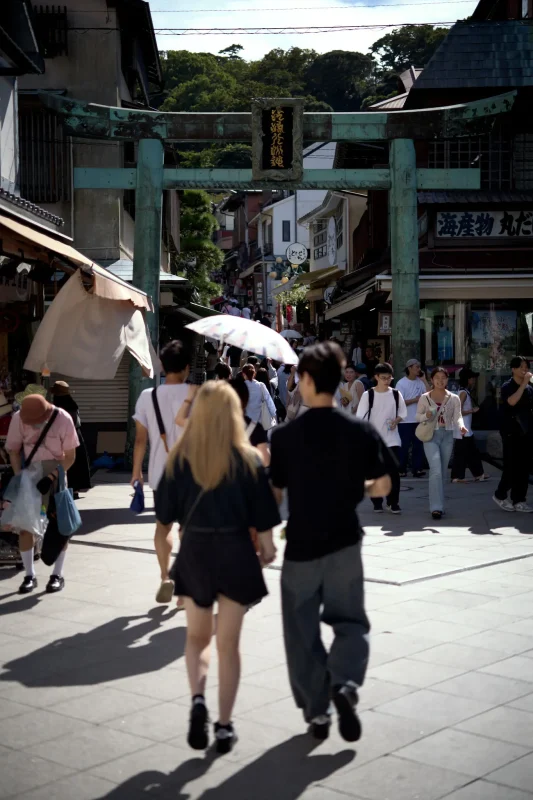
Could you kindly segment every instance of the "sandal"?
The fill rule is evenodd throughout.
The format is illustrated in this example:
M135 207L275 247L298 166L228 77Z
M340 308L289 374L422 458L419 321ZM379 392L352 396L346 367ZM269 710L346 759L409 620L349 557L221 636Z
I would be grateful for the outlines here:
M178 597L177 599L176 608L177 612L186 610L185 609L185 603L183 598L182 597Z

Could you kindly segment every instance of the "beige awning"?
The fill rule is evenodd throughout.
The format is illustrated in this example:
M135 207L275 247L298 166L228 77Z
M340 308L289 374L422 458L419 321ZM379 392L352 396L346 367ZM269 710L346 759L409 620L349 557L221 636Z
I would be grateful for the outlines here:
M245 270L239 274L239 279L244 279L248 277L253 273L255 269L256 263L254 263Z
M325 312L325 319L329 320L353 310L363 305L370 292L362 292L344 299L344 300L333 305Z
M309 285L333 275L339 271L338 266L331 266L329 267L299 274L296 279L296 285Z
M419 283L420 291L420 300L489 300L533 298L533 275L525 274L509 273L505 275L481 273L477 275L421 275ZM377 275L376 280L377 285L380 290L390 292L386 302L392 299L392 279L390 275Z
M146 293L136 289L99 266L71 246L65 243L3 215L0 215L0 225L6 228L13 234L21 239L21 252L23 252L24 243L28 242L33 246L53 253L68 260L88 273L94 276L93 294L110 300L130 301L136 308L144 308L152 312L153 308L151 300Z

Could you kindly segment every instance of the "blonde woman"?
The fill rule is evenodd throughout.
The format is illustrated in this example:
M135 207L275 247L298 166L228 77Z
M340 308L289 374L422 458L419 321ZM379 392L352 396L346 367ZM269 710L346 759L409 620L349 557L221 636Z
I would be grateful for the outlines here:
M157 489L155 503L157 518L165 524L179 521L183 535L180 550L172 571L176 594L184 597L187 621L186 661L192 697L192 704L188 742L192 748L200 750L208 747L208 713L205 701L205 692L213 627L213 605L218 602L216 639L219 661L219 721L214 725L218 753L229 753L235 740L231 717L240 678L239 638L245 610L267 594L261 568L274 560L276 552L271 529L280 522L278 509L260 458L246 436L241 404L235 391L225 382L207 382L198 392L182 437L170 453L167 469ZM255 551L250 533L258 531L259 559Z
M458 396L447 390L448 374L444 367L438 366L431 371L432 390L422 395L418 401L416 417L417 422L433 422L434 430L432 440L424 443L424 451L430 467L429 482L429 497L430 509L433 519L440 520L444 512L444 480L452 453L454 441L454 432L462 436L468 433L462 415L461 402Z

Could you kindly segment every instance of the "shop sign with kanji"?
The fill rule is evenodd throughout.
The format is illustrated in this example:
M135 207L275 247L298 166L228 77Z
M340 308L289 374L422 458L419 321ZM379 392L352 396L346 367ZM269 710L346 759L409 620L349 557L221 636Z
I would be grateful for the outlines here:
M303 100L299 98L265 98L252 101L252 163L254 180L300 181L303 174Z
M482 210L463 210L459 211L438 211L436 217L436 239L466 239L505 238L513 239L533 237L533 210L490 211Z

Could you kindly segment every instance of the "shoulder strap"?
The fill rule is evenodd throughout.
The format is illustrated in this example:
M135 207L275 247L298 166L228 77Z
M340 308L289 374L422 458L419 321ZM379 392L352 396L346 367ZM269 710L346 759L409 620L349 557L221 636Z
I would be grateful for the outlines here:
M369 408L366 416L369 421L374 402L374 388L369 388L368 391L369 398L368 399L369 404Z
M200 501L205 493L203 489L201 489L196 498L188 512L185 521L180 527L184 534L190 522L192 517L198 506Z
M59 414L59 410L55 409L50 418L48 422L41 433L30 454L26 460L25 458L25 468L29 467L36 453L40 447L43 443L49 431L56 419Z
M395 389L393 389L394 396L395 400L396 417L398 417L399 403L399 390Z
M167 440L167 436L164 425L159 404L157 396L157 387L152 390L152 400L157 423L160 434L161 439L163 442L166 451L168 454L169 450Z

